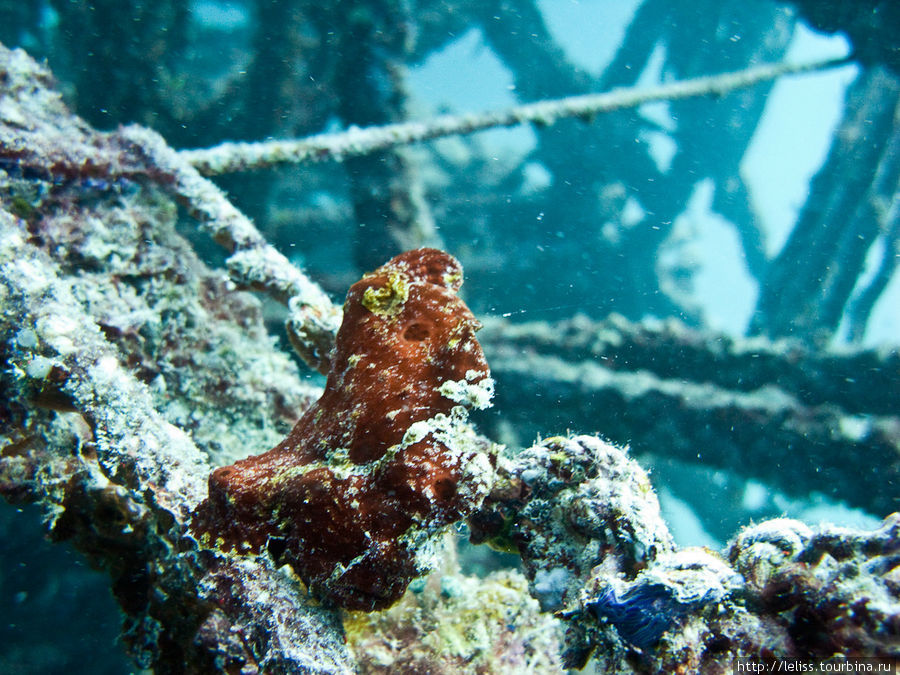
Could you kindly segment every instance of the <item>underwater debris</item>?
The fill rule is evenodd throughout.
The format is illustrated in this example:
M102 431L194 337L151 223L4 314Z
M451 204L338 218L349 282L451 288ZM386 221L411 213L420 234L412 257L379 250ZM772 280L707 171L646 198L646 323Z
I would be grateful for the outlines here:
M336 614L307 603L295 580L279 572L267 559L233 561L212 551L200 552L187 531L187 518L205 495L209 456L230 461L247 445L274 442L288 427L287 419L313 399L289 356L277 350L264 327L259 301L236 288L222 271L208 269L175 229L176 203L141 180L127 191L78 189L100 164L82 163L92 149L101 164L112 151L103 138L65 110L46 70L20 51L0 49L0 153L14 162L0 169L0 491L10 501L40 503L53 540L68 540L95 565L109 572L111 588L124 613L123 643L140 666L162 672L307 672L333 675L353 672ZM72 189L42 190L22 220L9 212L16 204L9 194L29 182L37 188L50 176L61 175ZM54 171L28 173L32 161Z
M473 540L520 552L532 596L567 622L563 660L568 668L583 668L593 654L594 672L639 673L678 672L726 672L738 656L759 659L796 658L825 659L840 654L900 660L900 588L896 576L900 539L900 514L889 516L878 530L866 532L824 525L815 528L787 519L770 520L743 530L723 557L700 547L677 548L659 515L656 497L643 470L620 449L594 436L546 439L514 457L498 459L498 477L482 508L469 519Z
M805 654L825 659L835 654L855 654L888 659L900 664L900 513L886 517L878 529L868 532L830 525L811 527L793 519L775 519L747 527L736 536L727 553L729 561L746 580L746 593L785 627L794 643Z
M47 69L37 64L21 49L10 50L0 44L0 71L3 86L0 90L0 160L4 166L15 167L15 173L63 184L133 181L137 183L156 185L187 206L188 210L230 255L226 263L232 279L243 288L263 290L288 307L287 329L293 348L312 367L327 372L327 359L339 321L339 313L323 290L270 244L245 215L232 205L216 185L204 178L154 131L133 124L108 133L97 132L67 110L60 96L52 87L52 77Z
M243 553L260 552L271 538L269 549L280 562L289 563L315 593L348 609L379 610L397 601L413 578L426 569L430 541L443 527L462 518L479 505L489 489L493 471L483 444L465 424L465 406L487 407L494 383L474 334L479 325L456 293L462 282L462 269L454 258L436 249L419 249L399 255L349 289L330 373L322 397L305 413L285 440L270 451L215 470L209 478L209 498L200 506L192 527L205 542Z
M573 601L592 569L602 563L610 574L622 573L630 577L662 552L673 550L674 544L660 514L657 500L646 473L619 448L596 437L576 436L571 438L555 437L543 441L498 465L499 478L484 505L469 521L473 543L486 542L503 550L517 550L522 559L532 593L546 611L559 611Z
M413 582L410 590L393 607L381 612L345 612L344 619L348 648L358 664L359 672L364 675L387 675L399 673L438 673L452 675L475 673L528 673L532 675L560 675L563 671L560 655L563 623L551 615L542 612L537 602L528 595L527 581L519 571L506 569L493 572L482 578L461 574L456 553L456 534L445 535L441 545L441 565L427 576Z
M153 319L167 313L161 296L179 296L207 273L173 232L156 231L157 241L116 237L133 224L124 212L105 213L107 229L96 219L86 220L98 229L84 247L102 251L104 233L120 255L138 241L147 257L140 269L159 284L155 308L148 292L141 300L125 290L115 268L124 261L106 255L103 270L78 280L64 274L63 266L37 245L24 223L0 208L0 341L7 359L0 374L5 415L0 417L0 493L9 500L41 502L54 540L68 540L110 574L113 592L126 615L123 640L139 665L163 671L213 672L222 662L245 673L298 671L335 674L353 672L335 615L304 603L295 583L266 561L230 561L209 551L201 552L186 532L188 516L203 496L208 464L196 441L205 438L212 419L198 406L193 437L167 419L198 393L165 370L150 388L134 374L122 356L139 356L138 342L103 324L85 308L100 313L113 306L131 311L120 319L135 321L145 335L142 348L155 337L190 351L195 323L172 320L167 334ZM210 317L194 304L184 312L192 319L206 317L205 333L230 334L251 348L255 340L233 329L234 317ZM78 224L86 222L63 213L45 217L42 233L52 242L66 223L75 229L68 236L79 238ZM233 444L242 434L266 434L246 423L219 433L221 444ZM266 396L263 385L244 382L244 403ZM65 405L44 406L48 389ZM48 247L63 258L78 246ZM244 362L246 368L263 364L255 356ZM240 654L230 647L241 634ZM288 385L279 394L291 396ZM273 613L284 618L272 623Z
M205 176L264 167L343 159L444 137L470 134L489 129L516 126L529 123L539 126L548 126L567 118L581 118L589 121L597 115L657 101L670 101L701 96L721 96L732 91L785 76L830 69L848 63L846 58L831 58L799 64L785 62L759 65L739 71L669 83L653 88L642 86L524 104L504 110L462 115L443 115L426 122L414 121L361 128L353 127L345 132L324 134L297 140L282 140L251 143L226 142L212 148L181 151L182 155Z
M138 158L149 178L170 190L175 198L186 203L189 211L230 255L226 263L231 278L242 287L265 291L289 309L286 327L292 346L308 365L324 373L328 371L328 357L339 321L339 312L322 289L269 243L247 216L235 208L215 184L204 178L155 132L147 128L131 125L119 130L115 136L128 152Z
M565 425L570 428L597 428L614 443L630 445L636 453L653 453L694 463L702 452L703 463L755 478L801 498L813 492L827 493L877 515L897 510L896 486L900 481L900 421L896 407L900 353L895 349L847 349L841 352L816 353L798 341L714 336L688 327L676 320L631 322L616 314L598 322L582 315L566 321L518 323L489 319L480 338L497 382L497 405L525 438ZM847 457L855 458L856 479L846 479ZM533 406L536 397L555 400L556 406Z

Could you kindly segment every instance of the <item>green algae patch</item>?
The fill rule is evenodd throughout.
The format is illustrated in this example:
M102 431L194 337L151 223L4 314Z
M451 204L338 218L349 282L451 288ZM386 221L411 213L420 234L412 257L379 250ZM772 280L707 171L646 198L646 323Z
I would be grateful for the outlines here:
M409 279L405 274L398 272L393 272L387 275L387 283L382 286L375 286L367 288L363 294L362 303L365 308L380 317L385 318L393 317L400 313L409 295Z
M561 625L553 616L541 613L538 603L528 595L528 581L518 572L506 570L481 578L462 575L453 562L429 576L415 591L411 590L393 607L386 611L373 613L345 612L343 618L348 647L357 659L359 672L365 675L386 675L399 672L470 673L497 674L515 672L558 675L564 671L558 656L562 635Z

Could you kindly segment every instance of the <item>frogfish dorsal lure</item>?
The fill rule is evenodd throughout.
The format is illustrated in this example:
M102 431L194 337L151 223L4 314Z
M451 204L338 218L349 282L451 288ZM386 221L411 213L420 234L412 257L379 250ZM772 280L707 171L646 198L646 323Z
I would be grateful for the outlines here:
M466 516L481 503L493 479L492 459L466 423L466 408L489 406L494 383L475 333L480 325L456 293L462 282L462 267L452 256L436 249L419 249L400 254L350 287L323 396L307 410L287 437L271 451L214 470L209 477L209 496L198 508L191 529L205 544L240 553L258 553L267 547L280 563L289 563L314 594L348 609L372 610L385 608L400 598L411 580L427 569L430 546L444 527Z

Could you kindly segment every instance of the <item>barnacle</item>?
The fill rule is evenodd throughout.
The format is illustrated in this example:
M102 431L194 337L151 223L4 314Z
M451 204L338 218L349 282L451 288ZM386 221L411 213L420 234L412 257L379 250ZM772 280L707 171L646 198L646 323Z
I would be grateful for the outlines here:
M193 523L194 532L207 543L242 553L259 553L266 545L279 561L290 564L316 594L347 608L369 610L387 607L401 596L411 580L426 569L430 543L443 527L471 513L488 493L493 474L492 462L466 423L465 406L487 406L492 385L487 364L475 336L479 323L457 295L463 273L457 260L436 249L420 249L399 255L350 288L324 393L299 421L286 439L271 451L213 471L209 479L209 498L201 504Z

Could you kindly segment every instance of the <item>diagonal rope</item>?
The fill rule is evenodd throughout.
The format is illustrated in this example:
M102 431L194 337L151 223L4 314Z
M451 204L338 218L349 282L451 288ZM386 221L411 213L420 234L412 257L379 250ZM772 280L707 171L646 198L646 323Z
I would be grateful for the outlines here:
M342 132L315 135L307 138L248 143L226 142L208 149L183 150L179 154L203 174L213 175L285 165L343 159L444 137L469 134L493 128L510 127L528 123L547 126L565 118L577 117L589 121L597 115L659 101L669 101L704 96L720 97L730 92L782 77L821 71L853 63L849 57L841 57L797 64L791 63L766 64L728 73L706 76L663 84L659 86L618 88L607 92L540 101L516 106L504 110L456 115L443 115L422 121L414 121L364 128L352 127Z

